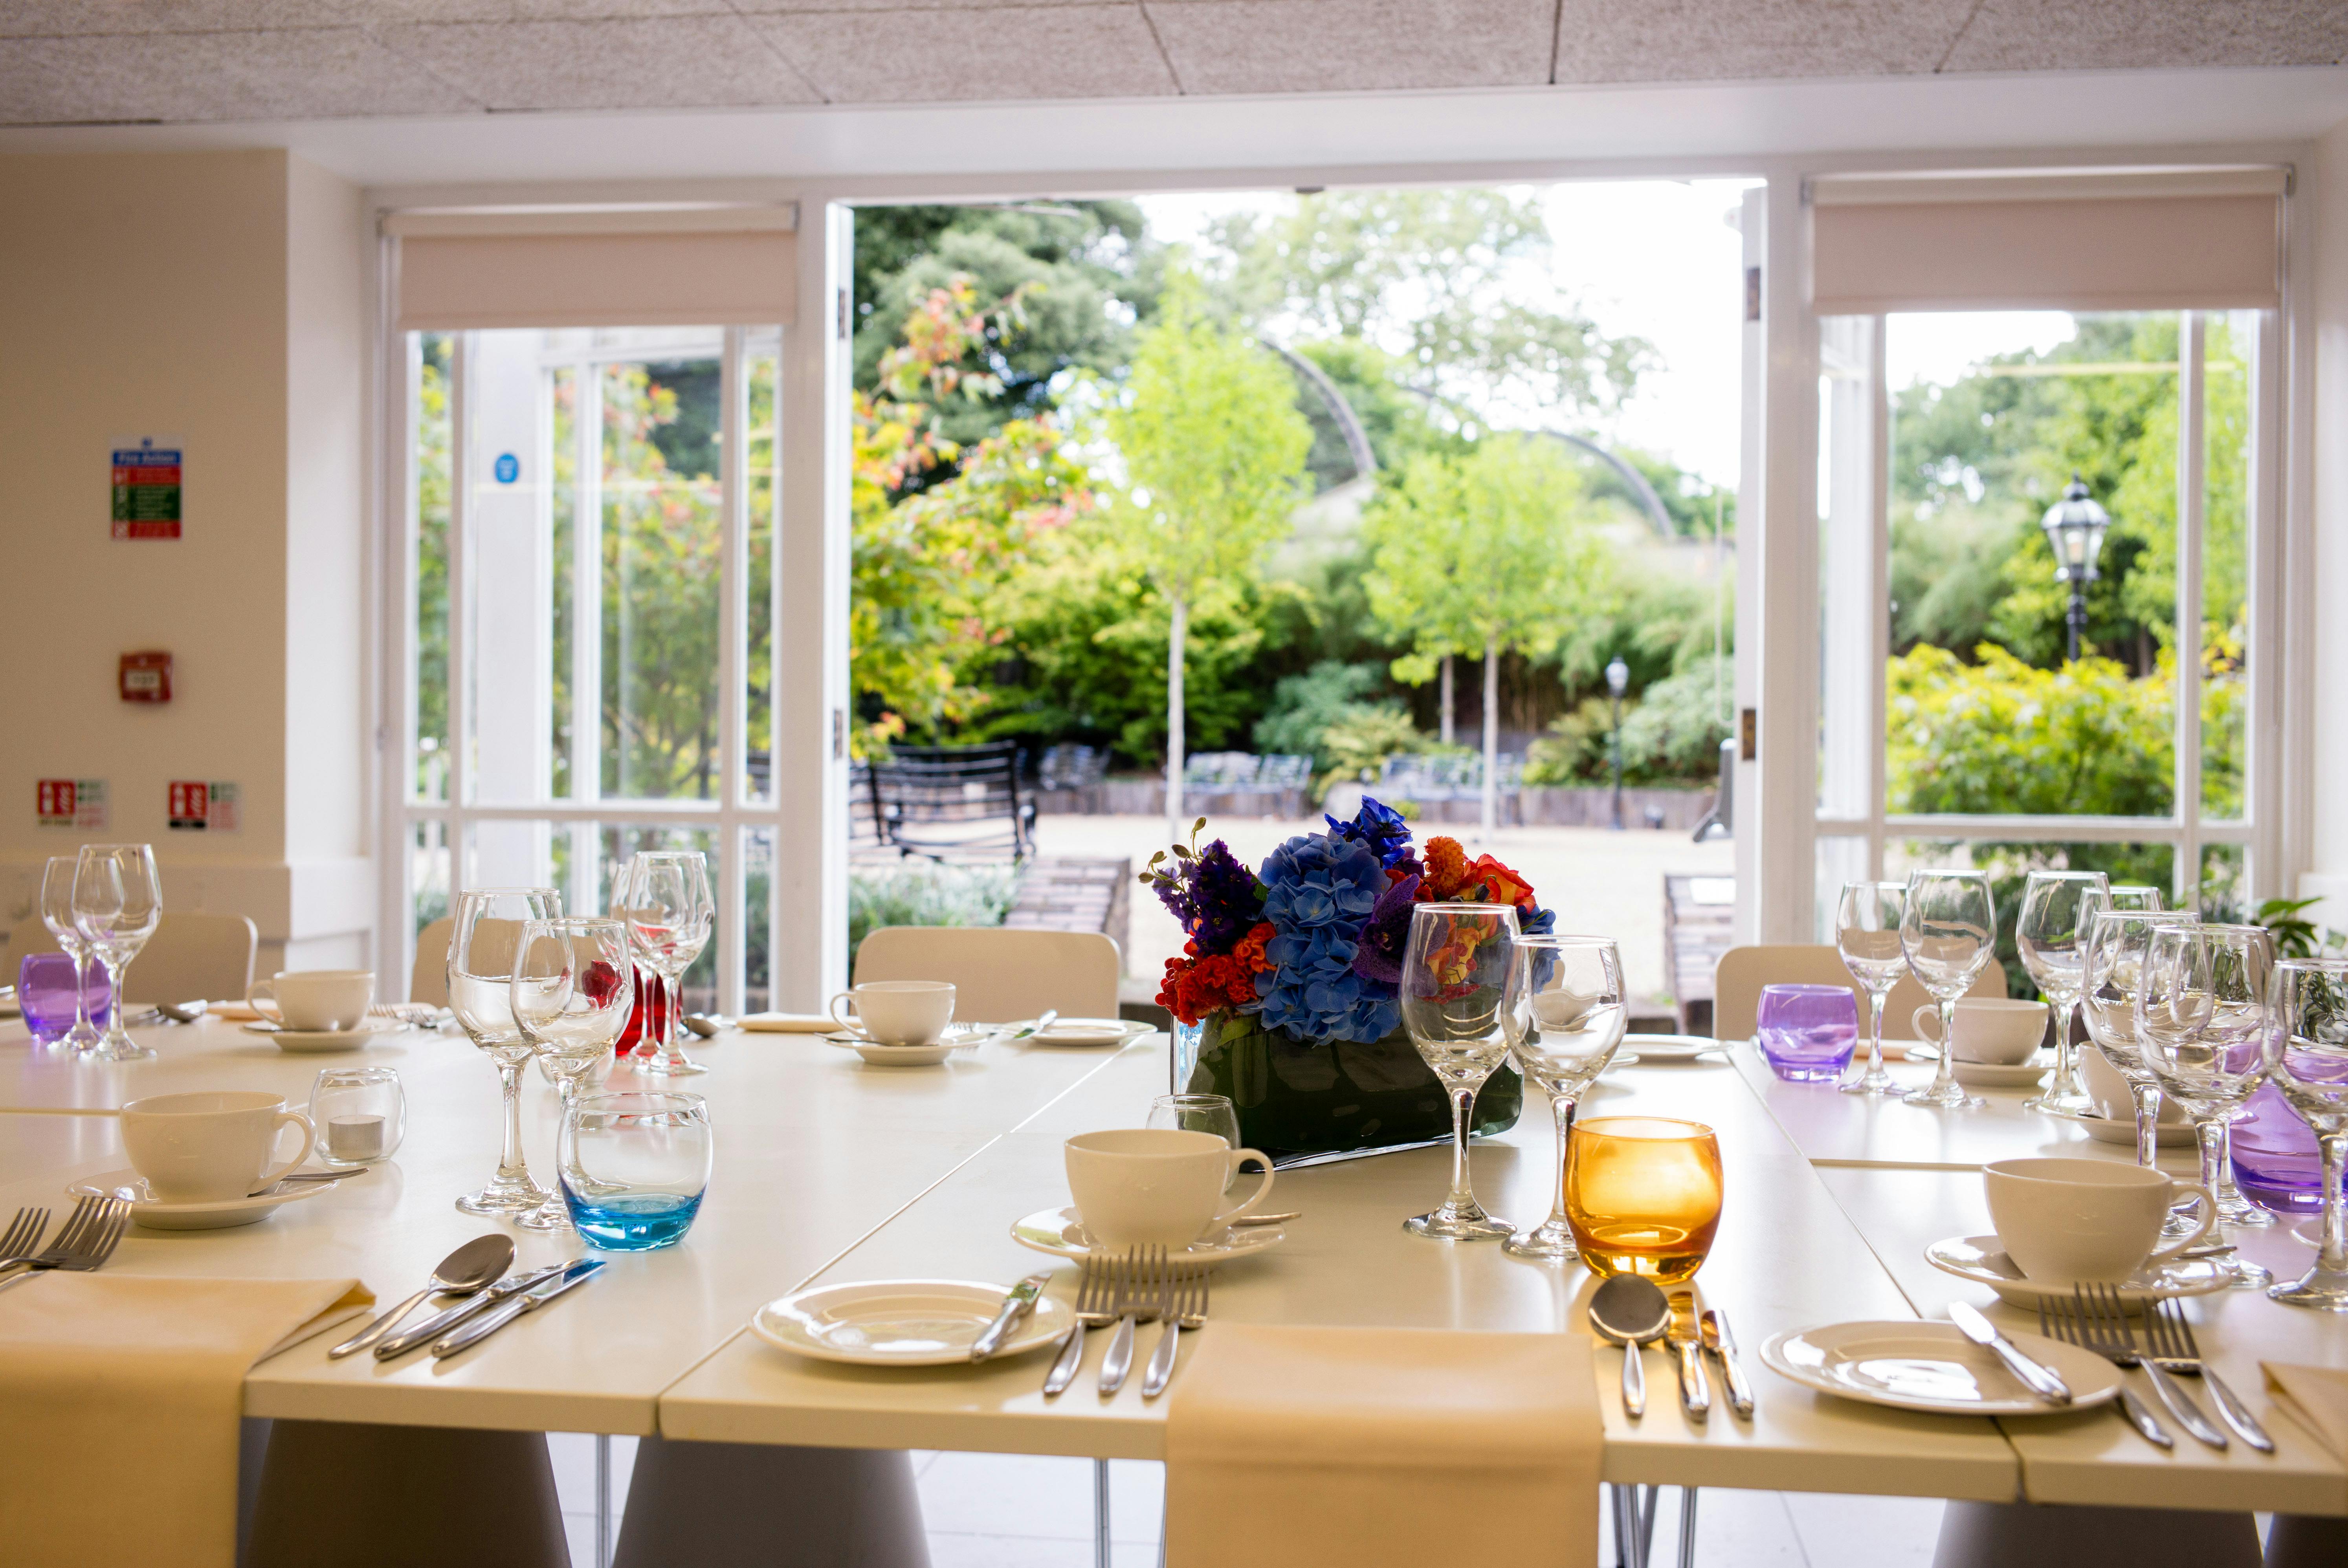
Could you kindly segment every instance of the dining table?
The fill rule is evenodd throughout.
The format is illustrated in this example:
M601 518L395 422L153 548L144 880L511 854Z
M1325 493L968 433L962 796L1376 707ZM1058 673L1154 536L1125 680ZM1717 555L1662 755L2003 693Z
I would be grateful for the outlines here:
M1014 1241L1014 1222L1067 1202L1062 1144L1076 1132L1140 1124L1169 1078L1165 1034L1084 1048L998 1040L932 1069L871 1067L818 1036L726 1031L694 1047L709 1071L680 1086L708 1099L716 1163L699 1219L679 1245L613 1257L596 1282L462 1357L332 1360L321 1338L263 1361L246 1378L249 1416L852 1448L952 1450L1139 1460L1163 1457L1168 1400L1144 1399L1138 1379L1103 1399L1086 1377L1056 1399L1041 1392L1045 1354L943 1368L870 1368L798 1358L750 1331L760 1305L808 1286L911 1277L1009 1284L1046 1266L1055 1297L1073 1299L1079 1269ZM1617 1391L1621 1350L1597 1348L1607 1482L2348 1515L2348 1467L2267 1398L2260 1359L2348 1368L2348 1321L2236 1289L2185 1302L2203 1349L2275 1437L2277 1452L2151 1448L2106 1409L1999 1419L1905 1411L1815 1392L1765 1368L1760 1348L1775 1334L1833 1322L1941 1318L1964 1300L2009 1330L2036 1330L2036 1318L1925 1261L1935 1239L1990 1232L1980 1166L2041 1153L2128 1162L2134 1151L2022 1107L2028 1089L1981 1089L1982 1106L1938 1111L1776 1079L1749 1042L1693 1060L1618 1064L1590 1090L1580 1114L1683 1117L1715 1129L1725 1170L1723 1218L1694 1288L1732 1321L1757 1399L1749 1422L1721 1408L1699 1423L1680 1409L1664 1346L1644 1351L1650 1396L1643 1419L1626 1417ZM322 1066L396 1067L408 1100L406 1143L383 1164L232 1231L130 1232L108 1268L158 1276L357 1276L387 1299L415 1289L452 1245L495 1225L452 1207L495 1162L499 1118L494 1069L461 1035L403 1029L337 1056L293 1055L236 1024L211 1019L134 1031L158 1056L118 1065L62 1059L11 1024L0 1032L0 1210L64 1204L67 1186L127 1165L111 1113L130 1099L185 1089L269 1089L299 1109ZM1272 1208L1292 1213L1277 1245L1216 1270L1207 1322L1369 1327L1583 1335L1594 1277L1577 1264L1517 1259L1495 1245L1428 1242L1401 1229L1447 1186L1447 1147L1282 1169ZM1548 1211L1556 1180L1554 1132L1537 1100L1512 1129L1476 1141L1473 1178L1487 1207L1529 1225ZM2228 1238L2284 1279L2302 1272L2312 1255L2285 1223ZM531 1070L524 1105L529 1154L541 1180L551 1167L554 1091ZM583 1252L575 1235L514 1230L522 1267ZM2162 1162L2189 1180L2191 1150L2175 1149ZM1921 1086L1931 1066L1903 1062L1893 1072Z

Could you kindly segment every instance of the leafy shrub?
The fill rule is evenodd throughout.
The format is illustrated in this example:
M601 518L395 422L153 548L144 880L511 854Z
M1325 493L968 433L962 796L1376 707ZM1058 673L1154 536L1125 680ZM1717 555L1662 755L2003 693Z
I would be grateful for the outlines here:
M1611 710L1607 698L1586 698L1578 708L1552 721L1542 736L1532 741L1528 749L1524 779L1529 786L1567 785L1591 782L1606 775L1610 764Z
M1252 727L1255 745L1265 753L1313 755L1317 771L1326 771L1332 764L1323 740L1330 729L1375 712L1399 712L1397 704L1362 702L1382 684L1378 667L1324 659L1304 673L1282 677L1277 682L1269 712Z
M1431 749L1426 737L1416 728L1409 716L1395 705L1354 704L1349 713L1323 732L1321 743L1329 764L1323 787L1343 780L1376 782L1386 757L1422 753Z
M1641 784L1687 781L1710 781L1718 775L1718 743L1729 734L1719 712L1719 692L1712 671L1701 668L1669 676L1648 685L1637 705L1626 710L1622 725L1625 778Z
M856 951L870 930L888 926L991 927L1002 925L1015 899L1019 876L1015 868L1006 866L947 866L926 863L909 863L901 866L850 869L849 890L851 974Z

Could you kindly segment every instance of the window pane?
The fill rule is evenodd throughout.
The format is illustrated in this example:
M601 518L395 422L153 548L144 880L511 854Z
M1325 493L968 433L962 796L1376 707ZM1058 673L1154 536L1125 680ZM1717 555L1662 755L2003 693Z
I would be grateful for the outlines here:
M772 1006L770 952L771 940L770 903L774 847L773 829L767 828L749 829L745 836L745 879L746 967L743 1008L745 1011L765 1010Z
M1998 957L2006 972L2008 995L2024 999L2039 995L2021 963L2014 944L2015 923L2027 875L2034 868L2103 871L2114 885L2140 884L2159 888L2165 904L2172 904L2174 848L2163 844L2095 843L2034 844L1913 840L1893 840L1885 845L1885 878L1902 881L1917 869L1928 867L1971 867L1989 872L1998 920Z
M2255 910L2249 895L2246 848L2238 845L2212 845L2202 847L2202 873L2199 886L2199 908L2207 920L2238 923L2249 921Z
M1849 883L1869 880L1868 840L1858 836L1821 836L1816 840L1816 869L1813 941L1831 945L1835 938L1835 921L1843 886Z
M413 638L416 747L410 781L414 799L438 802L448 799L449 601L448 564L451 433L450 375L453 339L445 333L411 333L411 403L415 417L410 487L416 516L416 623Z
M777 526L779 492L779 359L777 344L754 340L745 362L748 397L747 444L745 468L747 488L747 660L745 668L747 771L747 798L758 804L773 801L771 769L774 697L772 674Z
M633 854L640 850L699 850L705 855L712 897L717 901L715 923L709 943L685 975L683 989L686 1011L715 1011L717 1008L716 975L722 932L728 921L740 917L725 907L722 896L721 832L716 829L604 824L598 826L602 870L602 883L594 913L611 909L613 881Z
M2240 820L2243 815L2247 757L2248 661L2248 539L2250 536L2250 377L2258 344L2259 312L2239 312L2209 318L2205 343L2205 467L2203 542L2201 807L2209 818Z
M573 748L578 733L573 723L578 657L583 639L594 633L580 620L582 606L591 610L595 602L592 575L582 592L577 451L581 374L576 366L553 368L550 375L551 437L547 466L551 477L551 612L549 799L573 798L575 779Z

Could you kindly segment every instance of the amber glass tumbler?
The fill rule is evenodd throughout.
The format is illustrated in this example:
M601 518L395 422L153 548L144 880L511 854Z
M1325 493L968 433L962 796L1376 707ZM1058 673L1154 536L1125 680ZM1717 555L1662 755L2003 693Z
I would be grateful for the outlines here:
M1713 1128L1691 1122L1641 1116L1622 1116L1581 1120L1572 1128L1567 1158L1565 1199L1568 1219L1584 1263L1599 1275L1635 1274L1669 1286L1694 1276L1711 1248L1723 1206L1723 1173L1718 1144Z

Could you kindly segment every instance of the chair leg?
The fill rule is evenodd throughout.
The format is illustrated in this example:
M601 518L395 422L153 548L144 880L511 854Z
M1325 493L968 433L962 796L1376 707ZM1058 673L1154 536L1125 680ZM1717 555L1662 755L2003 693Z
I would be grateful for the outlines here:
M1699 1488L1684 1486L1680 1524L1678 1568L1694 1568L1698 1495Z
M1104 1459L1094 1459L1094 1552L1095 1568L1112 1568L1109 1460Z
M595 1437L595 1556L593 1568L610 1568L612 1557L611 1440L609 1434L598 1433Z

